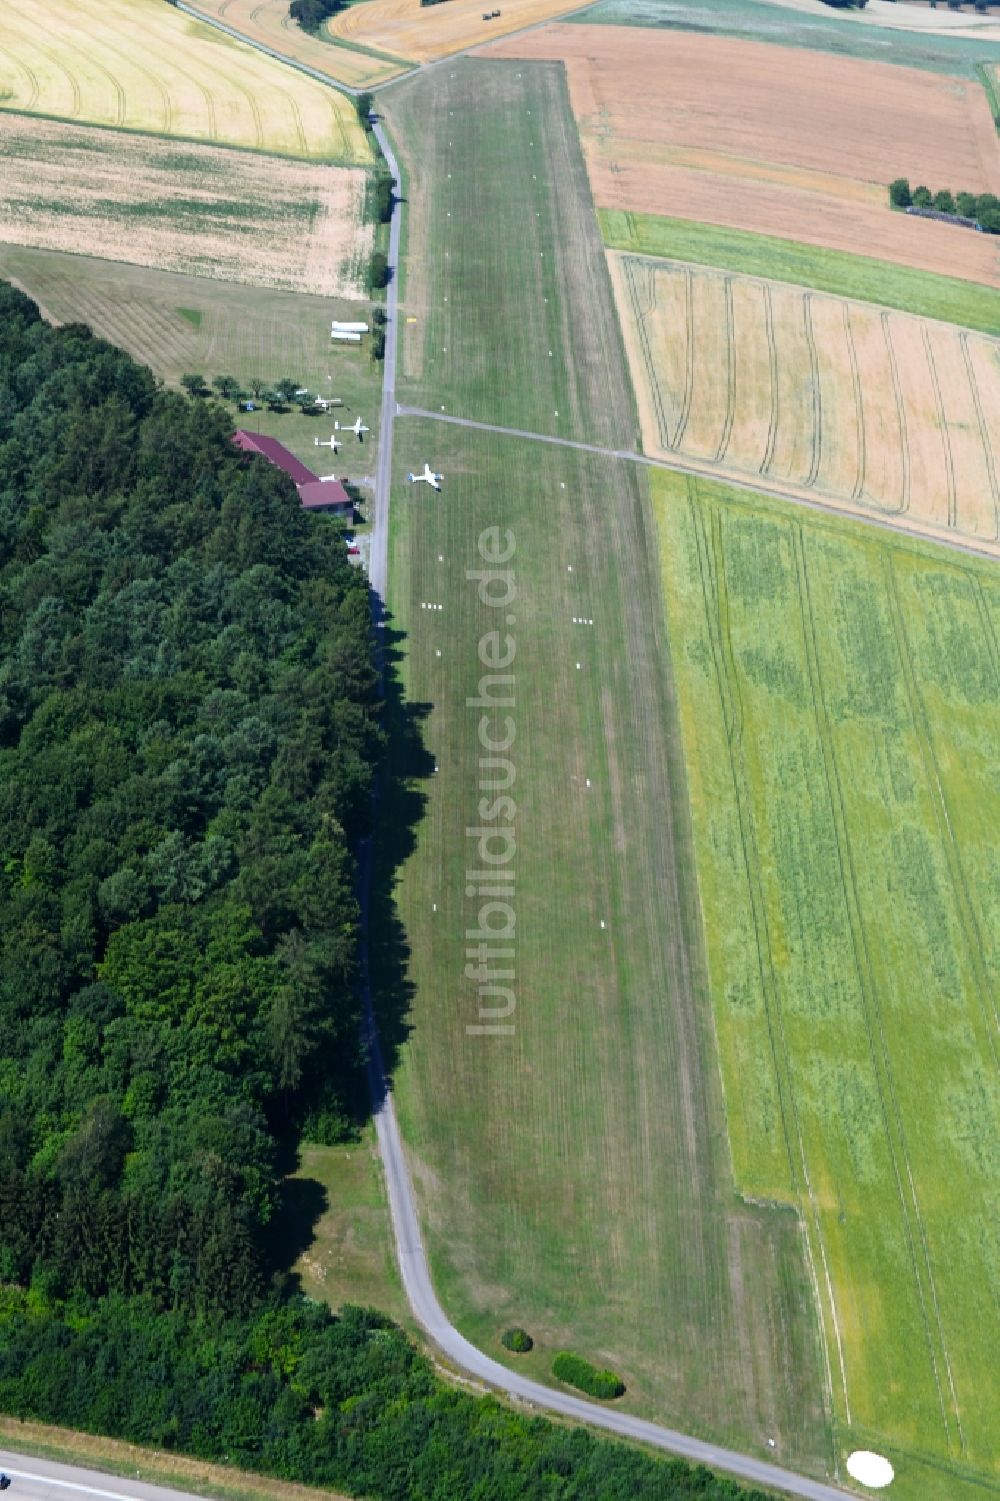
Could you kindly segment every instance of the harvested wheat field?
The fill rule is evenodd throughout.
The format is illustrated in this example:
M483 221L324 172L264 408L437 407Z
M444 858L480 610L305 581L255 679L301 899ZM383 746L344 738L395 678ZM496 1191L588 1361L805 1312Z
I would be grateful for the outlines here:
M342 10L327 23L329 35L425 63L464 50L498 35L504 35L580 8L581 0L503 0L496 15L486 22L483 15L497 8L491 3L485 6L482 0L449 0L445 3L421 6L420 0L366 0Z
M350 87L363 88L395 76L407 67L406 60L388 58L335 44L322 33L315 35L303 30L289 15L289 0L194 0L193 8L207 16L220 20L252 41L261 43L290 58L307 65Z
M10 116L5 125L0 165L0 242L72 252L248 284L332 296L356 296L372 238L371 228L360 223L367 174L360 169L328 166L193 145L87 127Z
M297 156L355 163L371 161L370 149L351 101L318 81L296 73L207 25L194 21L161 0L49 0L42 29L34 0L5 0L0 9L0 108Z
M1000 286L1000 246L994 238L889 210L886 188L896 176L957 190L1000 192L1000 147L984 91L978 83L889 65L796 50L793 67L784 47L713 36L576 24L546 27L490 48L488 56L564 59L596 201L601 207L639 210L782 237Z
M1000 341L932 320L753 277L611 253L612 277L637 389L646 452L663 457L679 456L714 474L763 483L785 492L832 501L847 510L895 515L903 526L932 535L972 537L1000 555Z

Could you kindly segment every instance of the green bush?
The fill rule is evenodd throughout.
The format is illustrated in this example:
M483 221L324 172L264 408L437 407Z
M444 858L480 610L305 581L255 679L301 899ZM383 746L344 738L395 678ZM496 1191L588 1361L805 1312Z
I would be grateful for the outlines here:
M967 192L958 192L956 196L956 202L957 212L964 217L975 218L977 210L977 196Z
M912 198L912 202L914 206L922 208L930 208L933 204L933 198L929 189L924 185L920 185L913 190Z
M387 258L382 251L374 251L370 259L368 276L369 290L374 291L379 290L387 286L390 279L390 272Z
M979 223L982 230L987 233L992 234L1000 234L1000 210L991 208L987 210L979 215Z
M898 208L906 208L913 202L912 194L908 180L904 177L893 181L889 187L889 195L891 206Z
M954 197L951 192L945 188L935 193L933 203L934 209L940 212L951 214L956 213Z
M622 1396L626 1389L621 1379L611 1371L598 1369L582 1358L571 1352L560 1352L554 1359L552 1369L555 1376L560 1380L579 1389L588 1395L603 1400L609 1400Z
M528 1353L533 1347L533 1339L523 1328L513 1327L506 1330L501 1337L501 1344L508 1350L514 1353Z

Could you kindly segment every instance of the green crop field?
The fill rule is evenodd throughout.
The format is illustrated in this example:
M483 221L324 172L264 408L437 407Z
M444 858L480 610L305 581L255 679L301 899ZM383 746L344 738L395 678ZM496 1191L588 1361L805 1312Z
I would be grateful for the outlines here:
M1000 43L959 35L942 36L877 26L850 15L838 15L817 2L814 15L802 10L773 5L763 0L673 0L666 6L659 0L601 0L574 19L583 24L629 25L672 30L693 30L884 62L961 76L974 76L977 67L1000 59Z
M316 394L342 397L345 410L334 414L349 422L360 412L376 440L381 396L381 367L371 361L367 348L332 343L328 335L332 318L363 319L369 311L368 304L256 288L85 257L0 244L0 277L13 280L58 322L82 321L150 367L165 383L176 384L184 372L198 372L208 379L229 373L245 384L256 376L272 383L288 375ZM315 450L313 436L329 439L331 419L303 417L294 409L286 413L233 414L235 419L278 437L295 453L324 472L333 469L351 475L374 472L374 452L350 438L334 461L330 449Z
M395 431L396 466L389 588L400 684L426 748L418 753L396 725L397 770L410 773L406 794L383 812L380 890L395 875L396 911L383 916L375 947L384 1034L410 1029L395 1076L401 1120L414 1171L437 1285L449 1314L482 1346L549 1381L553 1354L565 1347L622 1374L626 1405L822 1471L830 1459L818 1335L795 1217L742 1203L733 1195L695 907L688 824L646 482L635 466L419 418L399 417ZM406 281L403 398L426 409L633 444L637 428L604 258L560 68L460 62L381 96L405 161L411 213ZM494 610L478 598L479 537L493 526L512 533L515 597L497 627L516 647L512 756L515 854L514 1000L501 1036L474 1032L512 1004L505 994L481 998L466 968L480 909L464 873L483 867L468 830L483 820L481 781L509 771L482 765L477 698ZM537 1341L529 1357L505 1357L498 1336L517 1322ZM446 476L441 495L399 481L426 459Z
M783 239L661 216L600 208L598 214L605 241L609 248L774 279L894 308L1000 336L1000 291L965 281Z
M996 1494L1000 1261L996 995L1000 978L1000 873L995 836L1000 814L1000 580L994 568L915 544L660 471L654 477L665 594L687 760L701 898L736 1183L751 1200L793 1203L803 1216L826 1337L839 1453L868 1444L890 1454L899 1471L894 1493L921 1499Z

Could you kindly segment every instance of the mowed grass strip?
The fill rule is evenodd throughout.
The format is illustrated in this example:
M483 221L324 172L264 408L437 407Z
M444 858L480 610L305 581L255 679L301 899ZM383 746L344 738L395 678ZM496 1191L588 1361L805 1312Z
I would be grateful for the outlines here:
M889 307L1000 336L1000 291L958 279L792 241L668 217L601 208L598 213L606 244L613 249L715 267L749 275L775 279Z
M361 169L293 161L196 144L183 145L150 136L123 134L96 127L59 124L22 117L7 117L0 168L0 241L43 249L66 251L252 285L331 296L358 295L373 238L372 226L362 223L366 175Z
M1000 885L993 837L1000 811L997 753L1000 734L1000 586L990 565L960 562L927 546L885 540L847 522L813 520L790 508L660 472L653 477L664 582L690 782L699 880L736 1182L749 1197L791 1201L802 1214L820 1298L836 1400L838 1454L865 1442L894 1456L901 1496L949 1498L995 1488L997 1473L997 1197L1000 1180L996 1046Z
M315 470L358 478L373 472L381 394L381 367L372 361L367 347L332 343L329 334L331 319L364 320L370 315L370 304L256 288L63 253L0 245L0 278L13 280L56 322L84 321L99 335L124 348L168 384L177 385L185 372L201 373L209 383L215 376L232 375L246 388L255 377L269 384L288 376L316 395L341 398L345 406L327 416L305 417L294 407L288 412L233 413L233 421L275 436ZM350 435L335 458L330 448L316 449L313 438L330 439L333 420L352 422L359 413L373 431L361 445Z
M777 282L679 263L611 254L611 270L642 413L645 449L660 458L676 454L715 472L776 487L792 494L823 497L851 513L893 515L900 525L933 535L968 537L1000 555L1000 489L996 457L1000 452L1000 342L959 328Z
M219 20L248 38L327 75L334 81L356 88L365 88L393 77L409 65L406 59L381 56L371 50L336 44L324 28L316 34L305 31L289 14L289 0L198 0L193 7L205 15Z
M559 64L510 64L463 60L427 79L406 80L381 96L402 157L408 180L408 241L404 288L404 338L398 387L403 401L454 414L616 446L633 446L639 434L615 311L576 128L569 108L564 73Z
M690 899L691 869L655 572L655 542L636 468L516 440L400 417L390 576L390 630L402 633L405 698L420 709L427 763L400 805L384 809L385 861L401 838L406 804L422 797L427 805L396 883L412 1009L396 1093L437 1285L449 1313L469 1337L545 1381L555 1353L567 1347L623 1377L630 1408L765 1451L772 1437L779 1454L811 1470L829 1463L811 1298L794 1217L742 1204L733 1196L720 1113L719 1083ZM514 704L488 717L492 737L503 739L511 716L515 840L512 1035L478 1035L505 997L480 997L468 954L481 904L465 873L482 867L474 838L496 777L479 738L483 637L495 628L514 642ZM484 605L467 571L483 567L477 539L492 526L511 534L515 597L503 612ZM445 474L442 495L397 481L426 459ZM505 1357L499 1335L516 1322L535 1339L530 1355Z
M0 16L0 108L310 158L364 164L371 162L371 151L352 102L342 94L185 15L161 0L54 0L45 6L44 25L33 0L5 0Z

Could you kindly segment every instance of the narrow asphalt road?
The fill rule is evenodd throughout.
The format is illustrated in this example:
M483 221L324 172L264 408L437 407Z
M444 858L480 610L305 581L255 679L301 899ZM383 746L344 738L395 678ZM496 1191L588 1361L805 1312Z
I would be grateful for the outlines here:
M76 1498L94 1498L98 1501L192 1501L192 1494L142 1481L140 1477L107 1475L87 1468L19 1454L0 1448L0 1470L12 1479L10 1501L72 1501Z
M678 459L662 460L631 450L613 449L576 440L498 425L407 405L396 404L396 415L410 416L520 439L577 450L613 459L714 481L749 495L760 494L802 507L929 542L961 552L996 560L1000 554L997 542L966 537L950 536L893 515L852 509L814 497L807 497L773 485L761 479L751 483L728 474L722 475L707 466Z
M331 76L274 49L223 21L218 17L209 15L188 4L183 0L171 0L176 8L196 20L223 32L233 38L281 63L291 67L325 85L352 96L356 96L363 91L336 80ZM413 67L395 76L389 82L397 82L417 71L418 67ZM380 85L373 85L363 92L372 92Z

